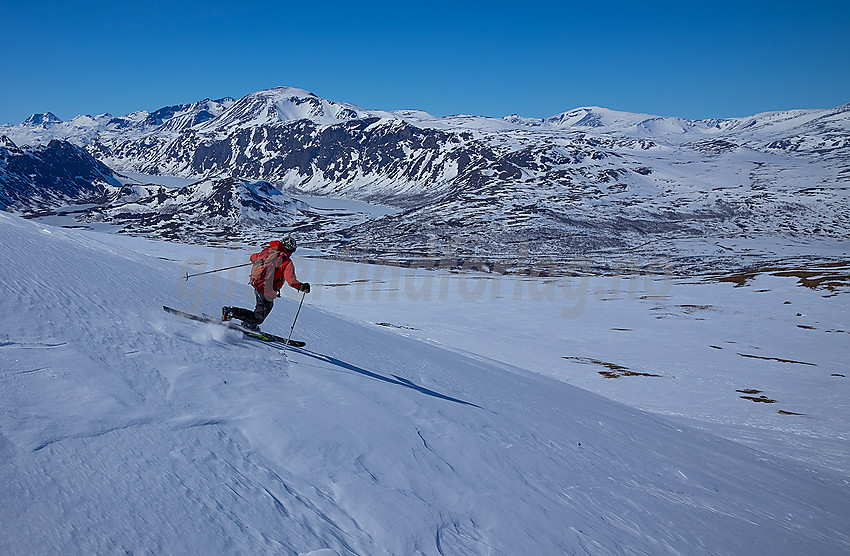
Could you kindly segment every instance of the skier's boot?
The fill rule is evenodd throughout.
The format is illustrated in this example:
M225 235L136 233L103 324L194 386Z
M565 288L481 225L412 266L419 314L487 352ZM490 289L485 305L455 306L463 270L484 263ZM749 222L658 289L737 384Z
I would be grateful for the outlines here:
M233 318L233 308L231 307L226 306L222 307L222 322L228 321L229 320Z
M259 325L253 322L245 321L243 321L243 326L248 329L259 332L261 330L260 329Z

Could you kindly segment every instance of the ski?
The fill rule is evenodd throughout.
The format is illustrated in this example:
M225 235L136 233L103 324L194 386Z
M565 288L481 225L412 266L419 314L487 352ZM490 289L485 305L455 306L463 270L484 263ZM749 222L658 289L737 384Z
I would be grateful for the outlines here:
M172 308L167 306L163 306L163 309L167 312L189 319L201 322L217 324L222 324L222 322L211 317L207 316L200 316Z
M228 321L224 321L207 315L197 315L166 306L162 308L167 312L188 319L206 323L219 324L238 331L242 332L244 336L260 341L268 343L272 343L287 344L287 339L279 336L262 331L253 330ZM306 346L306 342L295 340L289 340L288 345L294 347L302 347Z
M241 331L245 335L254 339L266 342L286 344L293 347L303 347L307 345L304 341L292 340L262 331L255 331L236 324L225 322L221 324L224 324L230 328Z

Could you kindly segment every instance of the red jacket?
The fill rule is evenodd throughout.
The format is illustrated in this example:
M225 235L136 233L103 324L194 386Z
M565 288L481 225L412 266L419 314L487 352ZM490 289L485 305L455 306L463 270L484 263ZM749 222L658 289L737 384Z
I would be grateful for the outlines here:
M292 253L283 248L279 241L271 241L268 247L250 256L250 261L255 264L252 268L250 284L257 290L263 293L266 298L271 300L278 296L285 280L292 288L301 289L301 283L297 280L294 266L290 258Z

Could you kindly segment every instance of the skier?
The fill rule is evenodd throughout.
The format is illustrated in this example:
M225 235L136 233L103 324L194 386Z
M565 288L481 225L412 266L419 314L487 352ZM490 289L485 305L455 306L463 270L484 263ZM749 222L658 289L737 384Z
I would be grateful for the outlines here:
M295 239L290 236L286 236L281 241L270 241L269 246L264 248L259 252L251 255L250 259L253 264L250 281L255 290L256 306L253 311L237 307L222 307L222 322L235 318L241 320L246 328L257 330L273 308L275 297L280 297L280 293L284 280L292 287L304 293L310 293L310 284L305 282L299 282L296 277L294 265L291 260L291 256L297 248Z

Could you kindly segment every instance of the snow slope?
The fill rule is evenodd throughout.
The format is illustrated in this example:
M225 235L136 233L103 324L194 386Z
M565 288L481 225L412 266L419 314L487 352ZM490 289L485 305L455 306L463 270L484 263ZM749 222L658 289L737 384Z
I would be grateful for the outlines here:
M311 303L353 319L464 353L512 364L571 384L637 408L669 416L777 456L796 459L808 466L829 467L850 477L850 345L849 338L850 260L843 263L788 265L739 274L675 278L661 271L644 275L586 275L545 278L474 272L468 264L463 272L368 265L309 258L299 263L299 273L322 285L311 296ZM252 251L232 251L215 265L208 254L209 267L236 264Z
M143 239L104 242L91 232L54 228L0 213L1 322L0 334L0 533L6 554L177 553L305 554L325 548L338 554L614 554L778 553L843 554L850 548L847 526L850 498L846 478L773 457L512 366L465 357L428 344L353 323L305 304L295 335L308 341L308 349L291 349L285 360L275 348L241 339L236 332L169 316L158 308L163 304L212 313L226 300L249 298L247 290L198 290L178 279L178 264L145 255ZM286 331L296 304L281 299L266 328Z

